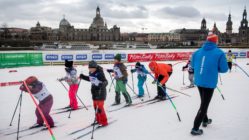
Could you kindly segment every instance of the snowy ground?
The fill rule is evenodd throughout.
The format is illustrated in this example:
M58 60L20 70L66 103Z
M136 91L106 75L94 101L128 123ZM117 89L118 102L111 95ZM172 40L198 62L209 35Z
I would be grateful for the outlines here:
M221 75L223 83L218 85L227 100L223 101L218 91L216 90L210 105L208 116L213 119L213 124L204 129L204 135L195 137L190 135L190 131L192 127L194 118L198 109L200 101L198 93L196 88L185 90L181 90L182 84L182 76L181 67L185 64L181 63L174 67L174 72L167 85L172 88L187 93L193 97L188 97L168 90L168 94L181 95L173 100L180 114L182 122L178 121L176 114L169 101L162 102L146 106L140 107L135 106L127 108L114 112L108 112L116 107L109 107L114 101L114 92L113 88L108 95L105 106L108 117L112 120L118 121L105 128L96 131L94 139L97 140L161 140L165 139L172 140L195 140L199 139L206 140L249 140L249 135L248 131L249 125L249 113L248 108L249 94L249 80L243 72L238 69L226 74ZM0 69L1 78L0 82L15 81L22 80L29 76L34 75L44 82L54 97L53 113L55 108L65 107L68 103L68 97L65 90L56 79L65 75L64 66L44 66L40 67L31 67L17 68L18 73L8 73L9 69ZM86 110L73 111L71 115L71 119L68 119L68 113L58 114L52 116L56 123L57 127L53 129L55 136L57 140L71 140L90 130L90 129L71 135L67 134L86 126L93 122L94 118L94 112L91 106L88 111ZM11 140L16 139L16 134L10 135L5 135L16 131L17 127L17 123L18 113L16 114L13 126L9 126L13 111L20 93L19 86L0 87L0 140ZM34 124L36 119L34 111L36 107L28 94L24 94L21 115L21 130L26 128ZM78 93L79 97L88 105L92 104L90 89L90 83L82 81ZM38 130L37 129L20 133L21 139L26 140L38 140L51 139L49 133L45 131L31 135L26 135ZM152 99L156 94L156 86L151 84L152 79L148 78L147 82ZM245 64L249 62L249 59L240 59L236 62L249 73L249 65ZM88 73L87 66L77 66L78 72ZM103 68L112 68L110 64L102 65ZM91 135L82 138L82 140L89 140ZM131 74L129 77L129 85L132 85ZM187 71L185 74L185 81L188 85L187 75ZM106 77L110 80L108 73L106 73ZM135 83L138 82L134 74ZM132 102L141 102L137 99ZM134 95L129 89L130 95ZM147 95L144 100L148 100ZM169 62L173 64L178 62ZM110 83L107 89L109 90Z

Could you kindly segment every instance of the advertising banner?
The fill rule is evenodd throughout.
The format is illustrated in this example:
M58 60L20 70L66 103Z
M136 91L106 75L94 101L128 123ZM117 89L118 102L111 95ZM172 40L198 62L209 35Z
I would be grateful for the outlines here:
M0 53L0 68L8 68L13 67L28 66L32 66L43 65L42 53Z
M128 54L128 59L127 57L128 62L145 61L166 61L181 60L185 60L189 59L190 55L191 57L192 52L179 52L177 53L146 53L140 54L142 53L136 54Z

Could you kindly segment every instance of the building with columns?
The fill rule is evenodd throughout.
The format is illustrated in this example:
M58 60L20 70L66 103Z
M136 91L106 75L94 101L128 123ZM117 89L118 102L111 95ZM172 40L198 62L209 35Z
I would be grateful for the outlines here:
M100 8L98 6L96 10L96 15L93 20L89 28L87 29L80 29L76 28L72 25L70 23L63 15L63 19L59 22L59 28L55 29L49 29L51 28L41 26L39 22L37 23L36 27L32 27L31 30L31 40L42 40L46 39L50 41L119 41L121 37L120 36L120 28L115 25L112 28L108 29L107 24L103 19L101 16Z

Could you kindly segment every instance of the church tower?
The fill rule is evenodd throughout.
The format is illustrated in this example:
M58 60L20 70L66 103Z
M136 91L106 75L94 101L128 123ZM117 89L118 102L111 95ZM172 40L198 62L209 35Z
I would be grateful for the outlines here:
M216 21L213 26L212 32L217 35L221 34L220 33L220 32L216 25Z
M247 14L246 8L245 7L242 17L242 19L240 28L247 28L248 27Z
M233 24L231 20L231 13L229 13L228 20L226 24L226 33L228 34L232 34L232 24Z
M246 7L245 7L242 17L241 26L240 24L239 30L239 34L240 42L244 44L245 42L245 44L249 44L249 30L247 18L247 14Z
M206 30L207 29L206 26L206 21L204 17L201 23L201 30Z

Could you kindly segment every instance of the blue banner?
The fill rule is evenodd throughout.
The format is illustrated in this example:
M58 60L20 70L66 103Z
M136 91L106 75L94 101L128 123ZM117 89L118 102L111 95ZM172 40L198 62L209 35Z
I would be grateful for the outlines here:
M76 56L76 60L87 60L87 54L79 54L77 55Z
M105 54L105 59L110 60L110 59L114 59L114 54Z
M92 54L92 59L95 60L101 60L102 58L102 54Z
M54 54L48 54L48 56L47 54L45 58L47 59L45 60L54 61L59 59L58 55Z
M240 52L240 57L246 57L247 55L247 53L245 52Z
M73 55L61 55L61 60L73 60Z
M124 59L126 59L126 54L121 54L121 58Z

